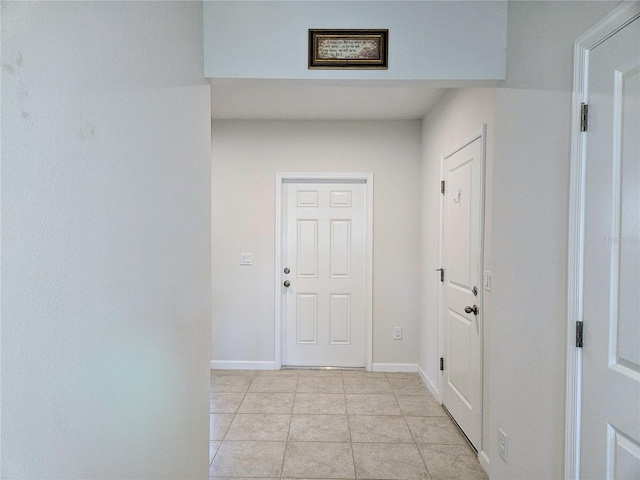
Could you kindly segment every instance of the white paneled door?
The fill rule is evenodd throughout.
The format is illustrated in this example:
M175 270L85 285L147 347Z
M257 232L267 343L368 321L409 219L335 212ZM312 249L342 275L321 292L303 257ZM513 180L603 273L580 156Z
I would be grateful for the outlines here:
M283 235L282 280L283 340L283 364L289 366L365 367L365 300L366 212L366 183L292 183L283 184Z
M640 479L640 18L635 20L590 51L588 67L589 102L589 119L586 137L586 155L583 286L584 336L583 356L580 476L585 479Z
M443 404L476 448L480 448L481 430L482 344L482 241L483 167L484 159L483 138L480 134L443 160L444 186L442 232L443 236L442 255L444 272L443 315Z

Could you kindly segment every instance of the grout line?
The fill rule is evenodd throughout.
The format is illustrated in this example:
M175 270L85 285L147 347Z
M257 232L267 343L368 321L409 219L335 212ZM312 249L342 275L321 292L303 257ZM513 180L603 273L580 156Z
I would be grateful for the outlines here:
M432 395L417 394L417 395L398 393L391 388L391 393L352 393L348 395L385 396L392 395L400 411L400 415L374 415L372 416L391 417L402 416L413 440L413 443L393 442L363 442L369 444L390 443L400 445L415 445L428 475L431 475L423 454L420 449L420 445L431 445L429 444L418 444L415 436L409 425L407 418L412 417L430 417L441 418L441 416L417 415L405 414L400 407L398 396L432 397ZM264 394L287 393L292 392L249 392L250 387L254 380L260 376L255 374L251 375L234 375L238 377L250 377L249 387L243 392L217 392L210 389L210 393L241 393L242 397L228 426L223 437L220 441L210 439L210 442L219 442L218 448L209 465L209 472L213 463L218 456L223 443L232 441L226 440L226 436L237 415L240 408L249 393L260 393ZM346 377L342 374L341 376L317 376L313 378L342 378L343 391L339 393L325 393L329 395L342 395L344 403L349 436L349 443L351 450L355 479L359 478L356 468L355 455L353 447L353 439L351 430L350 417L356 415L367 415L366 413L350 414L347 407L347 393L345 389L345 378L368 378L364 377ZM289 424L286 441L274 440L267 440L263 442L284 443L285 447L281 467L280 478L283 478L284 468L292 423L296 398L299 393L304 394L298 390L300 376L287 375L280 378L296 378L295 388L293 392L293 399L289 412ZM385 381L391 387L390 379L393 378L393 374L385 373ZM343 415L341 414L315 413L307 413L303 415ZM433 445L464 445L462 444L438 443ZM315 440L308 442L319 443L334 443ZM449 412L444 408L445 414ZM311 392L310 395L318 395Z

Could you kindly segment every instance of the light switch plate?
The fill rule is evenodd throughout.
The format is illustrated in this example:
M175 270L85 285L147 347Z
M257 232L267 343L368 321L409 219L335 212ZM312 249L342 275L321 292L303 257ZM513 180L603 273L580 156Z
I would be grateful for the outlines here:
M240 265L252 265L252 254L250 253L241 253L240 256Z
M484 290L487 291L491 291L491 287L492 277L491 271L485 270L484 273Z

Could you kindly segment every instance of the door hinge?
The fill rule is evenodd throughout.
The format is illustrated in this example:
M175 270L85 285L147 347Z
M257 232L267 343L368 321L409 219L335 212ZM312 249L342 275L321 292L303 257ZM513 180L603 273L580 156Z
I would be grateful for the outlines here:
M444 196L445 192L445 182L443 179L441 182L441 192Z
M583 322L581 321L576 321L576 347L578 348L582 348L583 346Z
M440 269L436 269L436 271L440 271L440 281L443 282L444 282L444 269L442 268L438 268Z
M580 111L580 132L586 132L588 127L588 111L589 107L588 104L582 103L581 102Z
M443 357L440 357L440 371L443 371L444 369L444 361Z

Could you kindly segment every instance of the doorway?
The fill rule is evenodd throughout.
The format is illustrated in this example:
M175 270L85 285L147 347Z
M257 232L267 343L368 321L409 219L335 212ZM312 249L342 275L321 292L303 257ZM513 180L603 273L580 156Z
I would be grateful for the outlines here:
M566 478L638 478L640 471L640 327L639 309L640 269L639 228L640 142L637 134L640 124L640 58L637 46L640 42L640 2L630 2L622 5L578 40L576 47L574 111L581 114L574 122L573 133L570 235L568 356Z
M482 289L483 260L485 132L485 125L458 144L442 157L441 236L441 353L441 380L442 402L477 451L481 451L482 425L482 373L483 357L482 348L483 314Z
M276 226L275 299L276 311L275 366L316 367L363 367L370 371L372 364L372 228L373 174L276 174Z

